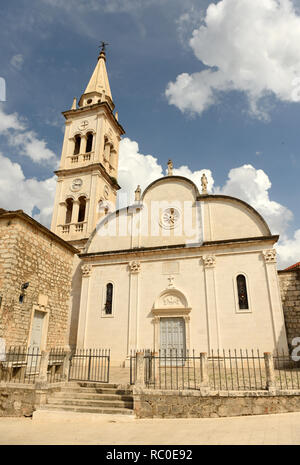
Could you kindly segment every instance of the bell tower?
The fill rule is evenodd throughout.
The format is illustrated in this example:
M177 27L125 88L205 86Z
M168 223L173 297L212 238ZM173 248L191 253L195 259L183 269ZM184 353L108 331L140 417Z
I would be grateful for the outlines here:
M52 219L51 230L65 240L70 242L77 248L82 249L85 245L87 240L101 218L110 211L115 210L117 190L121 188L117 183L118 169L119 143L125 131L119 123L112 97L106 66L105 44L102 42L102 48L98 57L98 61L88 84L77 105L75 97L70 110L63 112L65 119L65 131L60 164L58 170L54 172L57 176L57 183L55 201Z

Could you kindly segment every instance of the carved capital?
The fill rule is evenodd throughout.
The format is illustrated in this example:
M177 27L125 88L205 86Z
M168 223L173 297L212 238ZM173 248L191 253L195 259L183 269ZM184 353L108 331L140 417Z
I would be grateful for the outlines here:
M141 266L140 262L134 261L129 263L129 269L130 273L139 273L140 271Z
M270 250L263 251L263 253L264 259L266 263L276 263L276 250L274 249L268 249Z
M204 266L206 268L211 268L215 266L216 264L216 259L215 255L206 255L202 257Z
M92 265L87 264L83 264L81 268L83 278L84 277L89 277L91 275L92 269Z

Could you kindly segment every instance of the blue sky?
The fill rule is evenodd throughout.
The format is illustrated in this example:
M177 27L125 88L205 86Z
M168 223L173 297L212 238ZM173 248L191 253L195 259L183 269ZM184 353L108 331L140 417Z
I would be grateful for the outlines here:
M70 108L74 96L79 98L86 86L97 60L98 46L101 40L108 41L107 64L113 98L126 134L120 156L120 185L130 192L137 183L149 182L159 174L170 157L181 174L185 173L197 182L204 168L209 176L211 192L221 192L243 198L260 211L269 223L273 232L281 234L279 253L282 266L300 260L299 170L300 78L300 29L299 2L288 0L226 0L219 1L189 0L183 2L176 0L30 0L30 6L23 0L3 2L0 23L0 76L6 81L6 102L0 102L0 151L1 157L0 192L4 208L23 209L48 225L55 186L53 172L61 151L64 120L60 112ZM143 174L150 171L149 179Z

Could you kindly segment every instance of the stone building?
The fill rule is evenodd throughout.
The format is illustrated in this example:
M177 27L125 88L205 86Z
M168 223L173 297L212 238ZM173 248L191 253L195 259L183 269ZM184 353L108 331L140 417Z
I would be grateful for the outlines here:
M134 204L116 211L116 196L118 188L118 159L119 141L124 131L118 120L107 76L105 51L102 50L90 81L78 104L74 100L71 110L64 112L66 126L58 177L51 230L79 249L80 253L74 263L72 290L72 314L70 332L70 343L80 348L102 347L111 349L111 359L114 364L127 364L131 349L145 348L184 351L191 349L208 352L214 349L253 348L271 352L278 348L287 350L286 333L280 296L274 245L278 240L258 212L241 200L224 195L210 195L207 191L207 178L202 175L202 191L188 178L173 175L173 163L169 161L167 175L149 185L143 192L137 186Z
M73 260L76 249L26 214L22 210L14 211L7 211L0 208L0 338L4 338L6 346L40 347L40 349L48 349L54 347L64 347L68 345L68 338L70 319L69 303L71 284Z
M283 270L278 271L283 309L288 342L290 350L293 348L292 342L294 338L300 338L300 262L299 262Z

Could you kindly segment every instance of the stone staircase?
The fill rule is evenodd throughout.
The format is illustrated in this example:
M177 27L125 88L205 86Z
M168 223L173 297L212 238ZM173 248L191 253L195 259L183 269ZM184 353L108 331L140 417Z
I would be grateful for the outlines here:
M124 387L116 384L81 382L70 382L59 391L52 393L48 398L47 403L39 407L38 410L49 411L104 414L133 415L133 399L132 392Z

